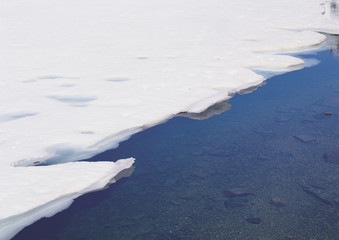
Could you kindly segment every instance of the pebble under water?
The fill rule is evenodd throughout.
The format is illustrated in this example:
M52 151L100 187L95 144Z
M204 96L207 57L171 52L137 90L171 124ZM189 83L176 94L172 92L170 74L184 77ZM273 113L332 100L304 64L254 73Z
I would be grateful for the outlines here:
M321 61L320 65L270 78L266 85L249 94L236 96L228 102L233 106L230 110L205 120L195 120L182 117L173 118L167 122L137 134L121 144L118 149L108 151L94 157L90 161L114 160L132 156L136 158L135 169L131 176L120 180L105 190L88 194L77 199L70 208L50 218L45 218L26 228L16 236L15 240L159 240L216 240L233 239L264 240L339 239L339 59L328 51L302 56L306 58L315 58Z

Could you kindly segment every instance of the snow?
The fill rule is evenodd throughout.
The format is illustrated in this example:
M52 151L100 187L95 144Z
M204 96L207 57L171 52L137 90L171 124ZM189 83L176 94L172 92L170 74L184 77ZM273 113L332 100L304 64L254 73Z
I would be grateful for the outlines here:
M127 159L116 162L99 162L95 163L69 162L88 158L107 149L115 147L129 136L161 122L180 112L201 112L212 104L226 100L238 91L261 84L266 79L255 72L266 71L282 72L303 68L304 61L295 57L277 54L319 47L326 37L318 32L339 33L338 14L332 6L336 1L310 0L233 1L221 0L101 0L95 1L81 0L2 0L0 4L0 102L0 190L2 194L0 201L0 239L8 239L25 226L44 216L48 216L67 207L74 198L86 192L101 188L120 171L131 166L134 160ZM58 165L33 167L39 163L58 164ZM62 190L71 185L70 190Z
M16 191L8 191L2 194L0 201L1 206L0 219L0 233L1 231L0 239L6 239L13 236L24 227L34 222L44 216L51 216L63 209L67 208L77 196L105 187L109 183L114 182L114 178L120 171L131 167L134 161L133 157L115 162L73 162L62 164L40 167L31 167L5 168L0 170L2 185L8 189L12 189Z

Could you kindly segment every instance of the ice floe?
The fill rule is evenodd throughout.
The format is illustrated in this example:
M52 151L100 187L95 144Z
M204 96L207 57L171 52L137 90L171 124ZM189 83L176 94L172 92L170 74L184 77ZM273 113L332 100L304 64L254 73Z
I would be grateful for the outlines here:
M199 113L215 103L225 101L235 93L261 84L266 79L258 72L263 71L283 72L302 68L311 64L295 57L277 53L294 52L317 47L327 38L318 32L339 33L337 1L309 0L234 1L216 0L100 0L96 1L82 0L69 1L63 0L5 0L0 2L0 79L0 192L0 239L8 239L25 226L44 216L50 216L68 206L77 196L103 187L120 171L131 166L133 159L98 163L69 162L88 158L109 148L115 147L131 135L165 120L178 113ZM34 166L42 164L54 164L50 166Z

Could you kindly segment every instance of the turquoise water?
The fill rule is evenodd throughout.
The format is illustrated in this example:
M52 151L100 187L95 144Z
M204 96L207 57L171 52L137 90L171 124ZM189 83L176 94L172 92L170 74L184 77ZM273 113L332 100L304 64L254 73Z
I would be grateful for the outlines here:
M315 58L321 61L319 65L271 78L266 85L249 94L236 96L228 102L233 106L230 110L202 121L179 117L174 118L165 123L137 134L121 144L118 149L108 151L93 158L93 161L118 159L132 156L136 158L135 170L131 177L122 179L105 190L88 194L77 199L69 209L50 218L41 220L25 229L13 239L19 240L65 240L114 240L128 239L135 240L175 240L244 239L259 240L339 239L339 59L326 51L302 57Z

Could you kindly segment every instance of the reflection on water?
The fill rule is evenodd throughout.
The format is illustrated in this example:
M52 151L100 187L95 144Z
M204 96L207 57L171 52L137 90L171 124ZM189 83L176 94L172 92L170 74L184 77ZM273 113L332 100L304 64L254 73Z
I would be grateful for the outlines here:
M130 177L133 173L135 169L135 166L131 166L130 168L125 169L121 171L112 179L111 184L113 181L113 183L118 181L123 178L128 177Z
M337 0L332 0L331 4L330 2L331 8L331 15L334 17L338 18L339 14L339 7L336 1Z
M86 240L90 239L107 240L223 240L272 239L277 240L338 239L339 225L339 96L339 59L332 57L329 52L310 55L323 61L319 65L272 78L267 84L250 94L241 96L237 95L229 101L232 105L231 110L202 121L179 117L135 135L115 149L96 156L92 160L118 159L132 156L136 158L135 169L132 175L128 178L121 179L106 190L85 195L76 200L69 209L49 219L44 219L27 228L16 236L14 240ZM224 102L215 109L227 109L228 103Z
M226 100L221 102L220 102L213 105L207 108L207 109L202 112L198 113L182 112L176 115L176 116L181 117L186 117L192 119L200 120L204 120L209 118L215 115L217 115L227 111L231 109L231 104ZM244 89L239 91L238 94L242 95L250 93L256 90L260 87L266 85L266 82L262 82L261 84Z
M239 91L238 94L242 95L246 94L251 93L256 90L260 87L266 85L266 82L265 81L260 84L259 85L250 87Z
M339 23L339 3L335 0L330 0L332 1L327 1L325 4L325 13L324 11L325 16L327 16L330 20L334 22Z
M330 48L333 55L334 54L335 56L339 56L339 35L334 35L333 37L332 35L331 41L332 39L332 44Z
M332 35L324 33L321 33L325 35L326 35L327 39L326 43L325 44L326 46L331 52L334 56L339 56L339 35Z
M231 106L226 99L225 101L220 102L213 105L209 107L205 110L202 112L198 113L182 112L176 115L179 117L185 117L198 120L204 120L209 118L215 115L217 115L229 110L231 107Z

